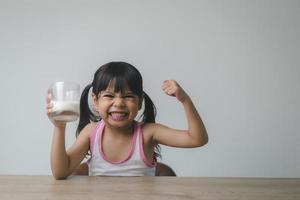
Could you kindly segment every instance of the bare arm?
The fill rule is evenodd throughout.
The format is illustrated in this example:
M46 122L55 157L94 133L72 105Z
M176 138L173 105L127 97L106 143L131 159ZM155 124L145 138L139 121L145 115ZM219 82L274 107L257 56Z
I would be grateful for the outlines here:
M56 121L51 118L52 110L51 95L48 95L47 100L47 114L49 118L52 122L54 126L53 136L51 150L51 167L53 176L57 179L64 179L67 177L73 172L83 159L88 151L89 147L89 136L92 130L93 126L92 124L88 124L81 132L72 146L66 152L65 143L65 132L66 124Z
M184 109L188 125L188 130L178 130L170 128L160 124L153 124L150 126L155 130L153 134L153 139L158 143L164 144L169 146L180 147L197 147L205 145L208 141L208 136L204 125L199 114L196 109L191 99L175 80L169 80L165 81L162 87L163 91L168 95L176 97L182 104Z
M66 151L65 144L65 130L60 129L56 127L54 129L52 145L51 150L51 167L53 176L57 179L64 179L70 175L79 165L84 158L88 151L89 147L89 136L92 129L90 123L82 131L77 138L73 145Z

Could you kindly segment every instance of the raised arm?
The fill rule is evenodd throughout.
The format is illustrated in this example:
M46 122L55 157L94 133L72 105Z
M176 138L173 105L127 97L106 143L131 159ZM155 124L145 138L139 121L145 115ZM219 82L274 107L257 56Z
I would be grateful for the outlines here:
M89 147L89 136L93 128L93 124L88 124L81 132L72 146L66 151L65 144L65 133L66 123L62 123L58 121L56 121L51 118L52 110L51 95L47 95L47 114L49 118L52 122L54 126L53 136L51 150L51 168L53 176L57 179L64 179L68 177L77 167L83 159L88 151Z
M188 126L188 130L178 130L170 128L160 124L152 124L150 128L154 130L153 135L153 139L158 143L170 146L179 147L197 147L205 145L208 141L208 136L204 125L199 114L198 113L191 99L175 80L168 80L164 82L162 88L167 95L176 97L182 104L184 109L187 121Z

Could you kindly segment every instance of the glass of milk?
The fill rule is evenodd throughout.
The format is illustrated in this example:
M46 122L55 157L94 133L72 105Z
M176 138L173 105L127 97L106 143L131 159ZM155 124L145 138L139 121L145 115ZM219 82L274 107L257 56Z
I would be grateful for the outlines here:
M53 106L52 111L52 115L51 117L55 120L64 122L68 122L77 120L79 116L79 106L80 92L80 88L79 84L71 82L56 82L50 86L50 92L52 95L52 100Z

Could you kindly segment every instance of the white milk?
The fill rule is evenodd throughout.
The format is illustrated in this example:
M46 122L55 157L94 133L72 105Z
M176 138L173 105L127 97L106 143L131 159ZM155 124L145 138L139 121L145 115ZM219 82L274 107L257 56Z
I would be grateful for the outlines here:
M68 122L73 121L74 121L78 118L79 114L79 102L77 101L53 101L52 118L58 121Z

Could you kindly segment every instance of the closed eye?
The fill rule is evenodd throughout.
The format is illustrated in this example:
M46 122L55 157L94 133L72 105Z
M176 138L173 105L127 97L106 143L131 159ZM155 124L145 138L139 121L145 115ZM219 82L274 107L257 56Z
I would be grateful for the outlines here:
M107 94L106 94L102 96L108 98L113 98L115 96Z
M126 95L125 98L135 98L135 96L133 95Z

